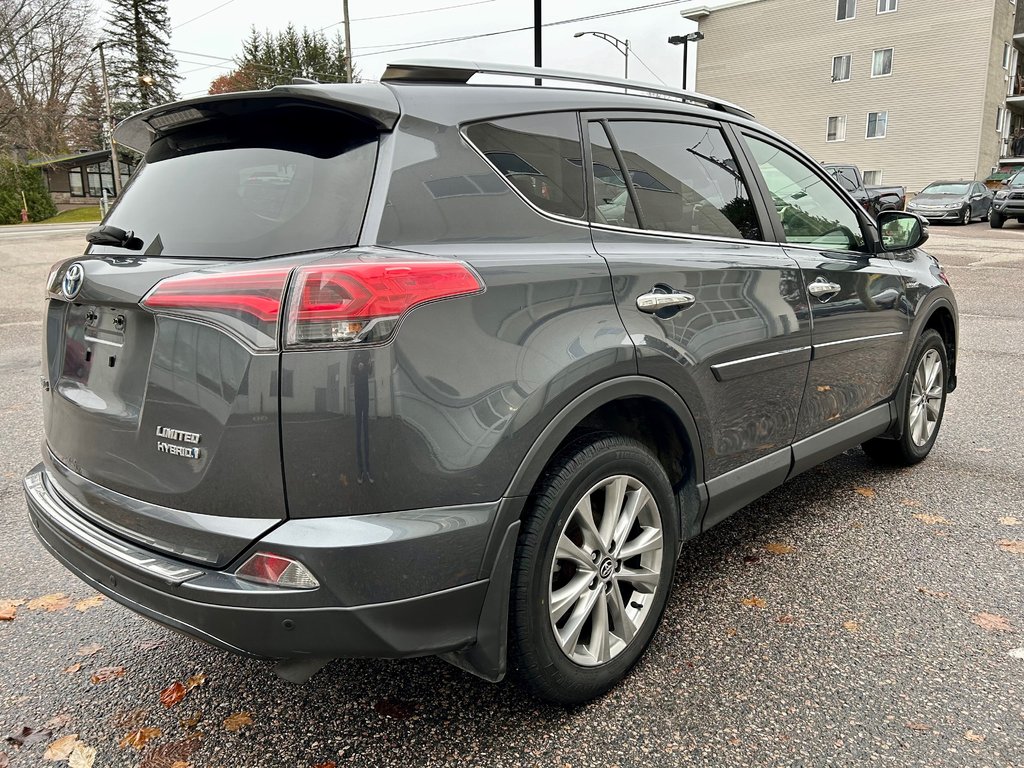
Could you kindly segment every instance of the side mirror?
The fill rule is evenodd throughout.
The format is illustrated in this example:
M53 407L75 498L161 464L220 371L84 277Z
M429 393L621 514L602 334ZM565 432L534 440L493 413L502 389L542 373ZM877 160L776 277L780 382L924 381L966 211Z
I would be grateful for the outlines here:
M916 248L928 240L928 226L926 220L914 213L898 211L886 211L879 214L877 218L877 223L883 250L888 251L901 251Z

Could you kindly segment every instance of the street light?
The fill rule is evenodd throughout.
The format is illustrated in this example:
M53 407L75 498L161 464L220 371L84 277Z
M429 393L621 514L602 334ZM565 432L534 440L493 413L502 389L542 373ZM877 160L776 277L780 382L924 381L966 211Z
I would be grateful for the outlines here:
M628 79L629 54L630 44L628 40L623 41L612 35L603 32L591 31L582 31L574 34L574 38L578 38L585 35L592 35L606 41L614 46L618 51L624 55L625 59L624 79Z
M688 42L696 42L704 39L704 34L698 31L682 36L672 36L668 38L668 43L674 45L683 45L683 75L682 82L684 91L686 89L688 66Z

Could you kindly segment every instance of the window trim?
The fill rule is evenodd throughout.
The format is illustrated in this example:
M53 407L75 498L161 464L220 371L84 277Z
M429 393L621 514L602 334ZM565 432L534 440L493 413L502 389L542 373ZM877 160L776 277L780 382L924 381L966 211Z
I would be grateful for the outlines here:
M825 172L822 166L795 147L788 146L777 139L750 128L734 126L738 139L743 142L742 150L745 163L750 167L763 203L766 207L776 239L774 244L803 250L819 252L826 250L836 253L853 254L861 258L875 256L878 249L878 237L866 218L866 213L850 199L849 195L829 173ZM747 144L743 137L748 137L769 145L793 157L810 168L813 174L839 195L840 199L854 215L860 226L864 242L864 250L824 249L819 245L814 245L788 242L778 214L773 205L769 206L771 194Z
M857 4L857 0L837 0L836 9L836 21L837 23L854 20L856 18ZM844 4L852 1L853 7L853 11L852 15L841 18L839 17L840 9L840 4Z
M873 79L891 77L893 73L895 56L895 46L889 46L882 48L873 50L872 55L871 78ZM890 50L889 72L882 74L875 74L875 58L876 54L885 52Z
M848 114L844 114L840 115L829 115L826 119L826 143L840 143L846 141L848 118ZM829 122L834 118L841 118L842 122L841 138L831 139L828 138L829 130ZM837 136L839 135L839 131L837 131Z
M882 140L887 138L888 118L888 111L886 110L880 111L868 112L866 116L865 139L868 140ZM872 114L877 115L885 115L885 129L882 134L873 136L869 135L870 127L870 117ZM878 120L876 118L876 128L878 124Z
M894 7L890 9L884 10L880 10L883 3L888 4L889 0L876 0L876 15L883 15L889 13L894 13L898 11L898 0L894 0Z
M1013 46L1008 42L1004 41L1004 45L1002 57L1002 69L1009 71L1012 60Z
M832 58L832 83L850 82L852 80L853 68L853 53L846 53L844 54L834 55ZM836 65L836 60L840 59L845 58L849 60L847 68L847 77L842 79L835 79Z

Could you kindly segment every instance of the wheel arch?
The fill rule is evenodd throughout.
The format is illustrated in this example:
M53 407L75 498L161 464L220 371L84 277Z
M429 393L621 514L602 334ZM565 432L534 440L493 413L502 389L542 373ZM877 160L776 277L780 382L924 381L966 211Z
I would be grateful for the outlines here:
M932 329L939 333L943 340L946 350L949 369L949 378L948 391L952 392L956 387L957 339L958 331L955 310L948 300L940 297L934 301L923 316L915 337L920 336L925 330Z

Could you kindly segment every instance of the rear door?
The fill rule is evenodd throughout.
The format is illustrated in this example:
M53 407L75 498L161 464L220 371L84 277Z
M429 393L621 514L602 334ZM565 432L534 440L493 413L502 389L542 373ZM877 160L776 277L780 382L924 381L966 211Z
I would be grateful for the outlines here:
M758 480L765 474L781 483L789 468L789 445L793 439L810 356L810 327L806 299L797 263L778 246L764 241L764 202L751 195L746 176L749 171L717 122L697 117L688 119L641 115L584 116L591 152L592 229L595 246L611 267L616 304L637 349L639 373L667 382L688 402L700 429L707 478L717 478L759 459ZM729 488L742 491L729 506L735 508L751 498L740 478Z
M775 225L790 257L799 263L808 294L813 326L813 355L797 431L798 440L859 414L894 395L908 351L909 310L902 278L892 260L870 252L862 220L849 200L838 192L822 169L771 138L751 132L741 132L752 162L758 166Z

